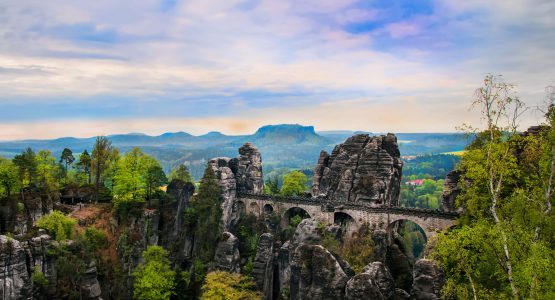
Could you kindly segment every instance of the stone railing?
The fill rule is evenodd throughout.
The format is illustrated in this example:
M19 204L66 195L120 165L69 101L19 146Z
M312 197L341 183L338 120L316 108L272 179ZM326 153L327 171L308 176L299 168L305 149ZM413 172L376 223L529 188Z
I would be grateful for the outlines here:
M287 203L296 204L333 207L335 209L349 209L369 212L374 213L383 213L404 214L428 217L436 217L446 219L456 219L460 214L456 212L446 212L439 210L415 208L397 207L373 207L368 205L357 203L351 203L327 200L328 199L320 198L296 197L276 195L256 194L241 193L237 195L240 198L244 198L268 201L276 203Z

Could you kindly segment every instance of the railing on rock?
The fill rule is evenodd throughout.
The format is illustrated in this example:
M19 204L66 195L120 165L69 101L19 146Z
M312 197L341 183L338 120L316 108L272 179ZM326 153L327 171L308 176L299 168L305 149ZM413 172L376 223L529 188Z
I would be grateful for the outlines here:
M239 193L237 197L275 202L276 203L284 203L310 205L332 207L336 210L349 209L369 212L374 213L383 213L406 214L427 217L437 217L445 219L456 219L460 214L456 212L447 212L435 209L410 208L404 207L373 207L368 205L357 203L351 203L338 201L334 201L323 198L314 198L291 196L272 195L262 194Z

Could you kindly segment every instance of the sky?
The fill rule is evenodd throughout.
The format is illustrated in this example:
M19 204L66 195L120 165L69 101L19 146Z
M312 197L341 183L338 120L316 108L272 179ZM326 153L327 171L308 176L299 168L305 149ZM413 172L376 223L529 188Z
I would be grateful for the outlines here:
M475 89L481 86L486 74L502 74L505 81L516 84L516 93L530 108L544 104L546 86L555 84L555 0L367 0L363 1L349 0L137 0L131 1L1 0L0 8L0 140L69 136L86 137L105 134L140 132L150 134L178 131L200 134L215 130L228 134L247 134L266 124L295 123L315 126L316 130L360 130L376 132L452 132L463 123L480 124L479 113L470 109ZM532 108L521 121L522 128L541 122L540 114Z

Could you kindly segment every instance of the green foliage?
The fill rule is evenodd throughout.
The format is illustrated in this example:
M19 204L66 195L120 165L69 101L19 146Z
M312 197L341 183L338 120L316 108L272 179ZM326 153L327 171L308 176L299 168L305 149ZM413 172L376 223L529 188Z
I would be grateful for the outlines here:
M17 191L20 185L18 174L18 169L16 165L12 162L4 158L0 157L0 196L9 196L13 193Z
M182 164L176 168L172 169L171 174L170 172L169 180L177 179L181 180L185 182L194 182L188 170L186 165Z
M219 271L209 273L206 277L205 283L202 288L202 293L201 300L223 300L221 299L229 300L257 300L262 298L262 296L259 292L255 291L255 284L251 280L251 279L240 274L237 274Z
M299 225L303 218L299 215L297 215L293 216L290 220L290 227L291 225L294 229L295 228Z
M404 161L403 170L403 177L409 180L420 179L440 179L445 178L448 173L455 168L460 159L458 156L449 154L436 154L432 155L428 154L429 155L418 156L413 159Z
M20 180L23 185L27 185L33 182L36 174L37 164L35 159L36 155L34 151L30 148L28 148L20 154L15 156L12 162L18 167Z
M39 188L43 191L47 193L57 193L60 187L61 170L55 159L52 155L50 151L46 150L40 150L36 156L36 174L37 184Z
M264 192L265 194L278 195L280 192L279 184L277 176L274 176L265 181L264 186Z
M75 161L75 157L73 156L73 152L68 148L64 148L61 155L60 159L60 163L63 163L64 165L64 172L67 177L68 170L68 167Z
M36 223L37 227L42 228L48 231L55 239L59 241L69 239L72 237L75 224L76 224L76 220L70 217L66 216L60 211L53 211L53 212L40 218Z
M75 165L77 170L77 174L78 182L83 184L86 183L91 183L91 157L86 149L80 154L78 162Z
M196 210L192 207L188 207L184 209L183 224L189 229L194 228L197 223L198 217Z
M406 184L402 184L401 189L401 206L406 207L413 207L433 209L439 209L442 200L443 188L444 180L439 180L425 179L421 186L415 186Z
M120 159L116 171L115 169L113 190L114 196L114 200L116 208L124 202L143 202L150 199L154 192L159 189L161 185L167 181L166 177L159 163L151 157L145 154L138 148L134 148Z
M198 193L192 198L191 207L196 211L198 219L195 230L195 236L200 238L196 240L198 246L196 249L198 255L204 262L208 262L213 258L218 239L220 235L220 225L222 214L221 201L221 189L217 181L215 174L210 165L207 165L203 178L201 180Z
M458 169L463 173L459 185L462 190L456 202L466 210L458 227L438 236L432 255L443 267L446 277L446 284L442 291L443 297L449 299L505 299L512 298L555 299L555 276L548 266L555 264L555 219L550 209L554 196L552 192L555 172L555 130L552 116L548 114L548 126L537 134L522 136L515 133L515 123L499 124L498 120L511 119L506 117L518 112L522 105L517 99L509 96L513 86L498 81L489 75L485 81L485 86L477 91L478 98L475 103L484 107L482 113L489 127L477 134L475 140L463 155ZM517 110L510 111L510 106Z
M322 246L323 246L330 251L339 255L346 260L355 272L358 273L362 272L365 266L377 259L373 241L372 238L372 232L367 224L360 227L358 231L352 237L348 237L344 240L340 240L336 235L328 231L326 223L318 223L318 230L322 238Z
M171 269L170 262L168 259L168 252L159 246L148 246L142 255L144 262L138 266L133 275L135 279L133 298L140 300L157 300L170 299L175 293L175 272Z
M243 273L250 276L252 270L254 257L256 256L257 248L260 236L265 230L264 218L258 218L258 217L251 213L240 218L232 231L238 238L239 242L239 252L242 258L246 259L247 262L243 268Z
M285 196L302 196L306 190L307 176L303 173L299 171L293 171L283 176L283 184L280 193Z
M40 267L35 266L33 273L31 277L33 284L43 288L44 287L48 286L49 282L45 275L44 274L39 268Z
M105 232L95 228L96 227L87 227L84 232L84 236L87 242L90 246L93 251L104 248L108 246L108 242L106 233Z
M118 151L112 147L111 141L107 138L103 136L98 136L95 142L92 153L91 160L91 172L94 176L95 180L94 185L95 183L95 202L98 202L99 198L100 186L105 175L106 170L110 168L110 164L118 160L113 159L119 155Z

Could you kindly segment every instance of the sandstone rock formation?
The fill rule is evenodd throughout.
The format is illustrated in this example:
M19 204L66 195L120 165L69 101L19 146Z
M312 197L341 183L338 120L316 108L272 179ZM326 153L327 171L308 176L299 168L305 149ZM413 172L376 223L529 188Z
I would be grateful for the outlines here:
M237 273L240 272L240 256L238 248L239 244L239 239L229 232L224 232L221 237L216 249L214 260L215 268L221 270L229 272L233 272Z
M273 255L273 247L274 239L272 234L268 233L263 233L260 237L256 255L254 260L252 274L255 280L258 289L264 292L264 299L270 300L272 299L273 283L273 268L274 264Z
M18 241L2 235L0 237L0 269L4 271L0 273L0 290L4 299L31 299L31 290L28 288L31 286L30 277L30 273L26 266L26 261L27 255L23 245Z
M382 300L385 299L381 293L377 285L370 274L366 273L360 273L353 277L349 280L346 286L345 293L345 299L349 300L368 299Z
M374 262L367 265L364 269L362 273L369 274L378 287L380 292L384 299L394 299L395 295L395 284L394 280L387 267L381 262Z
M292 300L303 299L343 299L345 287L349 279L346 273L333 255L321 245L313 245L303 244L296 248L291 261L290 295Z
M411 290L411 298L417 300L427 300L440 299L440 292L444 282L444 278L442 273L435 261L427 259L420 259L415 263L413 273L414 281Z
M239 149L240 157L232 159L225 157L211 159L209 162L217 178L222 191L222 196L223 200L222 205L223 213L222 220L225 230L229 230L232 223L238 219L240 212L236 199L238 193L262 194L263 190L263 180L261 156L256 147L250 143L246 143Z
M54 241L49 235L42 234L27 241L19 241L0 234L0 270L4 270L0 274L0 295L3 295L3 299L33 299L33 283L31 279L33 272L39 271L43 273L50 285L42 288L41 295L45 299L52 299L56 297L56 263L55 258L47 254L58 246L58 242ZM97 270L95 265L91 262L78 283L81 289L83 298L92 300L99 299L101 295L101 290L99 282L97 278Z
M444 183L442 201L442 210L448 212L456 211L457 207L456 206L456 198L461 192L460 188L458 184L461 177L461 172L457 170L452 170L454 171L449 172L446 177Z
M402 174L402 163L395 134L388 134L384 136L370 136L366 134L358 134L349 138L342 144L336 146L330 155L324 151L321 152L313 177L313 196L348 202L360 202L375 206L394 206L399 204L400 185Z
M239 150L240 156L234 160L236 160L236 169L234 171L237 183L237 192L244 193L261 194L263 191L263 183L262 164L260 152L258 150L252 143L245 143Z

